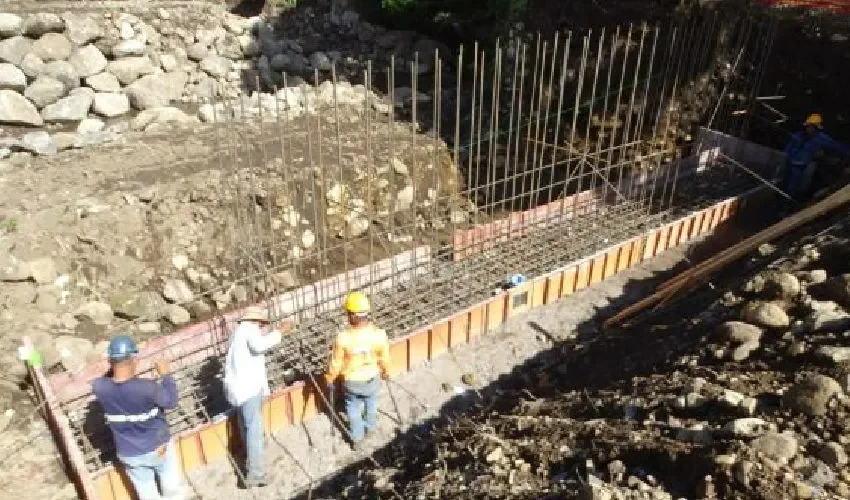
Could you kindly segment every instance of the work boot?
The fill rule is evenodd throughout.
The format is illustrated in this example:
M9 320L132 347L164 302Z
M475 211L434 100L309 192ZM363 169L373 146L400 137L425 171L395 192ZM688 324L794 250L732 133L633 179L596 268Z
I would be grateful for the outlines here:
M239 489L246 489L263 488L268 486L268 482L264 479L247 479L247 477L244 481L240 479L239 484Z

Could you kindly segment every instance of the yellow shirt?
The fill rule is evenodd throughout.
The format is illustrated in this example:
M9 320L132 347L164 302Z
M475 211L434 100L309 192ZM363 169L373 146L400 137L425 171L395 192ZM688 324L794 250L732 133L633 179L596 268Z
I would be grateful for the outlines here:
M370 324L356 328L347 328L338 334L333 349L328 374L329 380L334 380L341 374L345 380L358 381L367 381L381 373L388 373L390 360L390 351L388 338L385 331Z

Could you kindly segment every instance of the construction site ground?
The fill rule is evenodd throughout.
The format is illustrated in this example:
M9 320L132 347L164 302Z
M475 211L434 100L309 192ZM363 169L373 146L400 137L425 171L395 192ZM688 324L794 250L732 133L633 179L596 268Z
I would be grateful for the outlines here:
M503 381L512 381L521 373L535 374L525 370L524 364L563 342L596 335L594 322L599 310L611 307L612 301L625 303L636 299L649 290L648 282L655 275L667 271L680 262L688 247L671 250L653 261L624 272L552 305L543 307L508 321L504 326L473 344L465 345L413 372L402 375L382 387L378 432L368 450L383 467L375 467L363 454L351 451L342 434L326 415L318 415L303 426L290 428L268 439L268 468L272 485L257 492L258 497L291 498L299 495L310 496L311 487L319 494L334 497L343 496L348 487L391 475L399 464L386 461L386 457L418 453L431 440L429 428L435 419L450 418L454 414L481 403L481 394L498 394ZM221 460L217 466L200 469L189 478L192 488L200 498L252 498L252 492L237 489L237 476L229 462ZM323 487L324 480L336 473L340 474L342 483L335 481ZM382 495L391 495L388 485ZM397 483L401 493L405 486Z

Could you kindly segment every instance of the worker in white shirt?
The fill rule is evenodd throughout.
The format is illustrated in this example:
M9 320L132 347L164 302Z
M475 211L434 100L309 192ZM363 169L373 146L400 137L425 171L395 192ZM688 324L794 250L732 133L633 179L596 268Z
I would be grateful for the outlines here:
M229 403L238 410L240 421L240 427L247 452L245 481L240 487L251 488L267 486L263 461L264 449L263 400L270 392L265 359L265 353L282 341L282 333L277 329L268 330L269 318L266 310L253 306L246 309L231 337L224 368L224 383L225 395Z

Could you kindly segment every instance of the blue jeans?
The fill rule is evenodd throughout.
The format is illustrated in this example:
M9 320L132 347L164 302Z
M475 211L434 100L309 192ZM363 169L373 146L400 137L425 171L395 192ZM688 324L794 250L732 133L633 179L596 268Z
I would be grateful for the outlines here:
M161 456L155 451L142 455L130 457L119 456L119 461L125 466L125 470L134 487L139 500L157 500L161 499L178 500L183 498L184 494L181 470L174 443L168 443L165 454ZM158 479L162 492L161 496L157 486Z
M781 190L793 198L797 199L806 194L810 188L813 180L817 165L813 162L806 165L797 165L789 162L786 163L781 185Z
M361 441L364 437L365 431L374 430L377 424L378 397L380 389L380 379L377 375L372 380L364 382L358 381L344 381L344 399L346 412L349 420L351 440L355 442ZM365 410L365 421L364 418L364 408Z
M264 396L260 393L248 400L238 407L241 431L247 454L246 466L247 472L247 483L254 484L264 480L265 475L263 459L264 451L264 431L262 407Z

